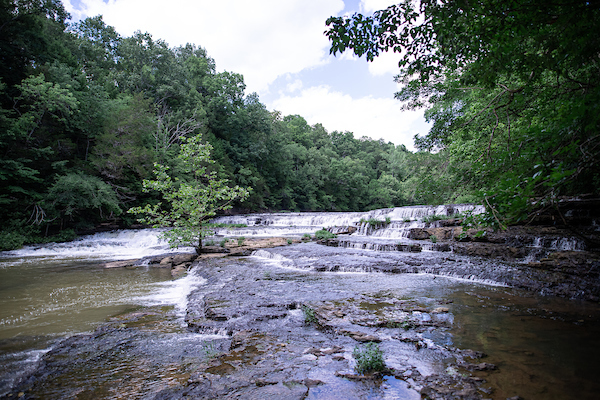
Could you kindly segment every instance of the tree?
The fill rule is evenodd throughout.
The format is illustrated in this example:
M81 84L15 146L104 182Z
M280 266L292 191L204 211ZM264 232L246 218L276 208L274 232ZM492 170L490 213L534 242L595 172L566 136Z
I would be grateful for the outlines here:
M117 215L122 212L120 208L116 194L110 186L99 178L79 173L70 173L66 175L58 177L56 181L49 190L47 196L47 200L50 204L48 208L53 211L57 212L62 224L64 218L67 217L71 220L79 214L85 214L87 222L94 219L108 217L115 214ZM94 215L97 211L97 216Z
M173 178L169 175L167 166L155 164L155 180L143 180L144 191L156 190L161 194L166 204L161 203L131 208L129 213L146 215L139 222L151 224L155 227L173 227L162 235L172 247L195 245L197 253L201 252L203 238L212 233L205 223L219 211L230 209L234 201L244 201L248 196L251 189L237 186L233 187L227 186L228 180L218 178L216 172L208 170L208 165L215 162L209 157L212 146L201 142L201 134L190 138L182 138L183 143L177 158L181 162L183 171L189 175L184 178Z
M350 49L371 61L381 52L392 51L400 54L398 82L405 85L395 96L409 108L427 107L426 118L434 124L428 135L416 138L416 146L423 150L445 150L451 167L463 178L461 183L473 189L488 208L500 212L511 222L522 220L532 211L532 204L556 207L559 196L590 192L598 194L600 190L600 112L600 38L596 33L600 28L600 0L559 1L513 0L450 1L446 2L406 0L368 17L358 14L348 17L331 17L327 22L332 54Z

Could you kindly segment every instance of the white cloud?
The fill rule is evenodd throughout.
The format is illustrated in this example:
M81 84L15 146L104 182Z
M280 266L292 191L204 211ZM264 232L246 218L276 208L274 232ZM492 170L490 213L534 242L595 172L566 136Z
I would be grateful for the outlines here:
M386 142L391 141L397 145L404 144L408 148L414 151L413 140L414 134L425 134L428 130L428 125L424 122L422 111L401 112L399 101L392 98L380 98L366 97L354 99L349 95L333 91L327 86L317 86L304 89L296 96L282 96L273 102L273 108L281 112L285 115L296 114L303 116L310 124L320 123L330 132L335 131L352 131L356 138L367 136L377 140L383 138Z
M303 82L299 79L295 79L294 81L287 84L286 87L286 91L290 93L292 93L299 90L303 87Z
M215 61L219 70L226 70L243 74L248 88L247 92L264 92L277 77L287 73L295 73L327 62L329 43L324 35L326 18L341 12L345 6L342 0L218 0L107 0L81 0L80 10L76 9L69 2L65 2L65 7L77 19L101 14L107 24L113 26L125 37L138 30L151 33L155 39L163 39L171 46L182 45L189 42L204 47Z
M375 76L382 75L389 75L392 77L398 74L400 70L398 64L402 55L389 51L388 52L382 53L371 62L368 65L368 69L371 74Z
M389 0L361 0L359 8L360 8L361 12L367 13L371 13L375 11L385 9L390 6L399 3L399 1Z

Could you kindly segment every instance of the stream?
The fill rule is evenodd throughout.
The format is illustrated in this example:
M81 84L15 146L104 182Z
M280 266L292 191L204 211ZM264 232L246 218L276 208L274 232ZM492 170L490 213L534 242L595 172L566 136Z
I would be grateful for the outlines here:
M399 399L450 398L595 399L600 390L595 361L600 359L600 308L596 303L554 297L514 288L507 284L521 266L436 251L384 251L392 243L414 244L405 236L406 228L419 226L422 216L460 212L472 205L432 207L406 207L361 213L283 213L219 218L218 222L248 224L247 228L217 230L217 237L285 237L295 240L294 245L256 250L251 256L202 259L193 264L185 275L174 279L169 269L150 267L146 258L171 252L155 230L121 231L92 235L71 243L28 247L17 251L0 253L0 398L47 399L169 399L198 398ZM353 351L372 339L380 344L388 371L369 380L356 375ZM325 227L358 225L358 231L346 238L357 246L331 247L296 240ZM390 218L386 229L370 232L359 220ZM101 266L109 260L139 259L135 267L106 269ZM310 323L305 322L307 308L313 311L316 319Z

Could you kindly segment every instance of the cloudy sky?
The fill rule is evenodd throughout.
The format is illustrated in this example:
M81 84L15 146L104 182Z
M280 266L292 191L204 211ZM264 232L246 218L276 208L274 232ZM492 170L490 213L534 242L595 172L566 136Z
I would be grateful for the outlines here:
M100 15L123 36L129 36L138 30L150 33L156 39L163 39L172 47L192 43L205 48L216 63L217 70L241 73L247 86L246 93L256 92L269 110L277 110L285 114L300 114L311 124L321 123L328 131L352 131L357 138L367 136L405 145L413 150L413 135L426 133L428 128L420 112L400 112L400 103L393 97L399 86L392 80L398 69L396 55L383 55L370 64L347 53L334 57L329 55L329 42L323 33L326 29L325 22L328 17L361 12L366 15L395 3L393 0L154 0L62 0L74 21Z

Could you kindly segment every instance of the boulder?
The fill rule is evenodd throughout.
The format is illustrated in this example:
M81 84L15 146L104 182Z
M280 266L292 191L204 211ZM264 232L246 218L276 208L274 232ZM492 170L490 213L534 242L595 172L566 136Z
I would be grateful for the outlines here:
M136 259L133 259L135 260L116 261L110 262L103 264L103 268L119 268L130 267L135 266L135 264L140 260Z

